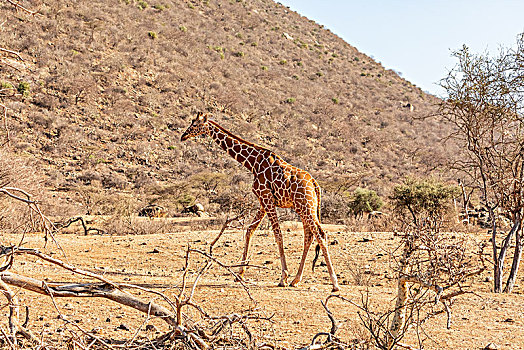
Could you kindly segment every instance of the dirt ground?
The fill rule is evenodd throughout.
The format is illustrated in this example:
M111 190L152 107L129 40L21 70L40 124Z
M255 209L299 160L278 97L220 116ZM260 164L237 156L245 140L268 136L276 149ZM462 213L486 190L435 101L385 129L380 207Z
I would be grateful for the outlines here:
M242 287L226 270L215 265L201 278L193 299L211 315L240 314L253 307L260 315L272 316L273 324L266 323L258 326L260 339L275 340L278 346L292 349L309 343L316 333L329 331L331 324L320 302L330 295L331 287L326 268L319 265L313 274L310 269L313 253L309 254L303 281L297 288L276 286L280 276L280 264L271 230L258 230L253 238L251 249L251 263L260 266L247 269L246 276L255 304L251 301ZM116 236L102 235L61 234L57 238L67 255L65 259L51 243L44 249L42 235L27 235L24 240L26 246L54 252L53 256L85 269L99 273L116 282L133 283L172 295L180 284L187 245L207 251L218 230L191 229L191 225L181 225L177 232L162 234ZM524 349L524 273L520 273L514 293L510 295L491 293L490 270L483 275L476 277L474 283L475 294L464 295L456 299L451 318L451 329L446 329L446 316L441 314L424 325L425 349L482 349L491 342L501 349ZM324 225L325 230L329 232L330 250L341 285L341 295L358 303L367 292L374 308L383 309L392 304L396 292L388 254L399 242L392 233L363 233L347 232L344 226ZM85 298L72 299L56 299L57 306L64 315L87 331L96 330L98 336L110 339L130 339L139 328L138 336L153 338L169 328L159 319L146 321L155 326L154 330L145 331L146 315L108 300ZM22 304L29 306L29 329L47 339L68 335L63 322L59 320L49 297L22 290L18 293ZM49 282L78 282L87 280L35 258L17 258L12 271L36 278L45 278ZM340 325L337 336L347 343L365 333L360 325L356 307L332 298L329 305ZM224 263L233 265L239 261L243 246L243 230L230 230L225 232L214 249L214 256ZM297 269L302 249L303 232L300 223L288 222L283 225L286 255L292 279ZM193 255L190 260L193 272L204 262L203 256ZM2 244L17 243L21 237L14 235L4 235L0 239ZM411 332L403 342L414 346L418 345L415 332ZM154 298L141 291L140 296L147 300ZM0 313L7 317L5 306ZM476 234L475 239L488 239ZM198 315L190 313L191 317L197 319Z

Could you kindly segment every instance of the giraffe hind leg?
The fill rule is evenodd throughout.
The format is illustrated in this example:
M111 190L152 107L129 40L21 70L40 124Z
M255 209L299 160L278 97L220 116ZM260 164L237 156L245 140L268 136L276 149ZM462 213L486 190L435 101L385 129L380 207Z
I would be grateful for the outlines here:
M305 224L304 227L304 248L303 253L297 274L294 279L291 283L290 286L296 286L302 279L303 272L305 263L309 249L313 240L313 234Z
M327 246L327 238L318 221L315 219L315 225L311 228L314 233L316 238L324 257L333 287L332 292L336 292L340 289L338 284L337 277L334 271L331 260L329 252Z

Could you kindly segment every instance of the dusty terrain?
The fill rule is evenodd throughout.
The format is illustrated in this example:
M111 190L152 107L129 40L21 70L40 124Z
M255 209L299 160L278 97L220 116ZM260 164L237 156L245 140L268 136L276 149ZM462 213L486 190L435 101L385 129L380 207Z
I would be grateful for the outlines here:
M308 267L303 282L296 288L280 288L276 286L281 271L271 231L259 229L254 237L251 250L252 264L264 267L248 269L246 275L251 293L258 304L253 304L239 283L223 269L215 265L201 280L193 300L213 316L234 313L245 313L247 309L255 307L263 315L273 315L274 326L258 325L260 339L275 340L280 347L292 348L309 343L316 333L329 330L331 325L320 302L330 294L331 287L325 267L317 267L314 275ZM99 235L62 234L57 238L67 254L67 259L49 245L46 251L55 250L54 256L83 268L103 274L114 281L138 284L172 295L174 285L180 285L186 246L208 251L210 243L217 234L217 230L203 230L181 226L180 232L164 234L113 236ZM424 343L426 349L482 349L490 342L496 344L499 349L524 349L524 319L523 273L519 275L517 291L510 295L497 295L490 292L489 272L474 279L475 294L459 297L453 307L451 329L446 329L446 317L441 314L424 326L427 339ZM387 253L399 243L392 233L359 233L347 232L344 226L324 225L329 232L330 249L341 285L340 294L356 302L360 301L362 295L369 291L374 308L383 309L394 299L395 291ZM56 303L62 313L87 331L96 329L99 336L110 339L129 339L142 326L139 337L155 337L169 328L160 320L147 321L157 328L153 331L146 332L143 326L146 316L111 301L86 299L57 299ZM49 298L22 290L19 295L22 305L28 305L30 314L29 328L35 333L43 333L47 339L67 337L68 333L53 307ZM12 271L53 282L82 281L77 276L37 259L18 258ZM341 326L336 334L347 343L363 334L354 306L331 299L329 304ZM234 264L239 260L243 243L242 230L229 230L223 235L214 250L214 255L223 263ZM302 248L303 234L299 223L287 222L284 226L286 254L292 277L296 271ZM25 236L25 246L42 248L43 240L39 235ZM2 244L19 242L20 236L5 235L1 237ZM204 261L203 257L194 255L191 259L193 272ZM411 333L404 342L416 346L416 334ZM308 262L309 267L313 256L310 251ZM364 279L359 286L355 277ZM475 239L487 239L481 235L475 235ZM143 298L153 298L143 293ZM129 330L120 329L124 324Z

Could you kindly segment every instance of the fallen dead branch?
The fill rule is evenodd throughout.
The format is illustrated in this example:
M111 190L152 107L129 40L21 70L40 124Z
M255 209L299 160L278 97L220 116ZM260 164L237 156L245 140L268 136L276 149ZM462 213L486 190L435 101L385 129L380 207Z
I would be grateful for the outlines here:
M1 280L5 283L20 288L41 294L51 296L55 298L62 298L66 297L73 298L80 297L84 298L88 297L105 298L130 307L147 314L148 313L154 316L162 318L165 322L172 326L176 326L177 322L173 316L173 312L160 305L154 303L142 301L130 294L123 291L121 286L119 289L112 285L103 283L62 284L57 284L46 282L41 280L23 276L12 272L5 271L0 274ZM135 287L131 285L124 286L130 288Z
M31 10L26 7L22 6L19 1L9 0L3 0L6 2L10 4L16 8L18 11L18 9L30 15L35 16L40 14L38 13L40 12Z
M254 348L253 335L248 325L248 321L271 322L271 317L267 317L251 312L247 315L237 314L222 316L211 316L193 300L196 289L201 278L212 265L217 265L230 272L234 278L236 274L229 267L207 253L190 248L186 250L185 263L181 278L181 284L173 287L178 289L178 294L169 296L161 292L128 283L117 283L97 274L81 269L33 249L21 247L0 247L0 258L8 258L0 274L0 289L7 299L10 309L9 328L6 334L12 344L17 344L17 334L43 346L42 342L32 335L19 321L19 302L9 288L11 286L50 297L61 320L81 333L83 337L90 337L103 347L110 348L109 344L91 333L84 330L61 314L54 300L58 298L100 298L109 300L134 309L146 314L148 318L155 317L159 318L172 328L170 332L155 340L156 344L174 344L179 342L192 349L207 349L215 344L225 344L229 341L247 348ZM13 259L30 255L79 275L95 279L101 282L91 283L56 283L25 276L7 270L12 264ZM190 275L194 276L189 282L190 256L196 253L206 257L205 263ZM146 300L127 292L134 289L156 296L167 303L166 307L153 300ZM197 323L183 314L183 309L188 307L196 309L203 320ZM245 335L227 339L232 333L224 330L234 328L237 324ZM252 297L247 286L242 282L244 289L255 306L256 302ZM81 339L75 339L75 344L81 348L84 343ZM129 344L135 342L137 330ZM70 334L75 334L70 328Z
M74 273L99 280L104 283L112 286L118 289L118 285L102 276L76 267L72 265L66 263L60 260L44 254L39 251L35 249L20 247L0 247L0 256L10 256L26 254L35 256L41 259L61 267Z

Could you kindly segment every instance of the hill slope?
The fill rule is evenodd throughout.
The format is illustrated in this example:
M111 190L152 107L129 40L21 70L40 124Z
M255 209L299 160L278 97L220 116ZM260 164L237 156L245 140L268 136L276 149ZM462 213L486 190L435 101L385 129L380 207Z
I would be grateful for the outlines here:
M356 185L370 187L385 195L390 187L406 176L434 173L446 153L439 141L446 132L434 121L419 121L413 118L431 114L436 100L319 25L270 0L237 1L221 0L198 1L168 0L80 1L48 0L40 8L41 16L35 18L19 13L2 2L3 10L17 19L9 22L9 30L0 31L0 40L8 47L21 53L29 68L18 71L6 66L0 68L3 82L18 86L20 82L29 82L30 90L26 96L5 101L9 108L9 124L14 152L22 156L35 158L47 187L72 204L71 212L112 213L115 206L96 203L95 196L111 194L131 196L140 205L155 201L169 208L172 213L196 199L206 204L212 210L226 210L236 192L249 193L251 175L209 141L181 143L178 139L197 110L210 110L221 125L246 139L272 149L291 163L308 170L325 186L328 208L342 198L342 191Z

